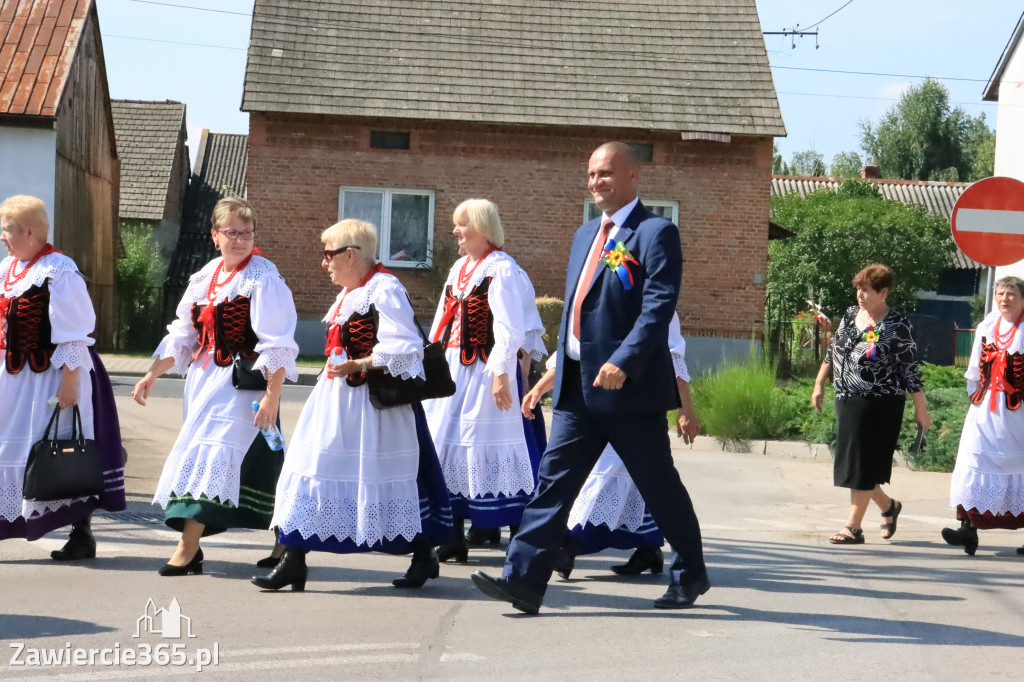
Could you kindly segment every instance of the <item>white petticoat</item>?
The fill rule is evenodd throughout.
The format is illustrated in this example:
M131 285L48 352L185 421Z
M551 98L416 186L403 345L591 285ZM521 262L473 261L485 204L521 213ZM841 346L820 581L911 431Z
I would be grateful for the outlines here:
M995 515L1009 513L1015 515L1024 514L1024 407L1014 410L1007 410L1004 396L999 393L994 414L990 409L990 395L987 391L980 404L970 406L965 421L951 483L950 503L954 508L960 504L967 510L976 509L982 513L987 511Z
M457 390L453 396L427 401L423 404L442 470L450 492L468 497L482 497L489 494L510 496L519 492L532 493L534 486L533 472L524 433L523 422L518 406L522 400L513 377L510 383L513 405L508 411L498 410L492 394L493 378L485 372L483 363L478 361L468 366L461 364L459 348L448 348L445 355Z
M305 540L315 534L323 541L330 537L370 545L400 536L411 541L421 530L419 495L417 483L419 455L414 413L409 404L377 411L370 403L367 385L350 387L345 379L330 379L325 374L321 377L304 406L294 433L288 445L282 472L277 485L275 510L272 522L285 535L297 530Z
M604 524L613 530L626 526L631 532L636 532L642 524L645 506L644 501L638 489L629 475L622 461L609 444L605 449L585 483L571 510L567 528L572 528L590 523L594 526Z

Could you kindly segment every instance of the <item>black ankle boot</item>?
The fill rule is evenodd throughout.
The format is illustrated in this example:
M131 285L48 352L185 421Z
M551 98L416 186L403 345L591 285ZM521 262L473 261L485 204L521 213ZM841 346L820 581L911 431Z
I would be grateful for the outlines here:
M489 544L499 545L501 538L501 528L484 528L471 525L469 530L466 534L466 539L469 546L483 546Z
M284 553L286 546L281 543L275 542L274 546L269 556L259 560L256 563L256 567L261 568L275 568L279 563Z
M304 591L308 573L308 568L305 560L306 550L290 547L286 549L281 562L266 576L253 576L250 582L263 590L278 590L290 584L292 591Z
M568 580L575 566L576 553L571 543L565 541L559 549L559 553L554 566L554 572L558 574L562 579Z
M652 574L661 574L663 570L664 558L661 548L652 549L648 548L643 549L637 549L629 559L626 564L612 566L611 570L619 575L638 575L649 569Z
M437 548L436 556L440 562L445 562L453 559L456 563L466 563L468 560L468 544L465 535L464 524L465 526L465 519L461 517L453 518L454 534L451 541L442 545Z
M966 554L973 556L977 550L979 542L977 530L970 526L969 520L963 519L959 529L943 528L941 534L946 543L952 546L962 546Z
M439 558L431 546L419 546L414 549L411 565L403 576L392 581L393 586L400 588L418 588L423 586L428 579L435 579L439 577Z
M95 558L96 552L96 543L91 530L91 517L87 517L84 521L73 524L69 535L69 539L62 548L51 552L51 558L56 561L70 561Z

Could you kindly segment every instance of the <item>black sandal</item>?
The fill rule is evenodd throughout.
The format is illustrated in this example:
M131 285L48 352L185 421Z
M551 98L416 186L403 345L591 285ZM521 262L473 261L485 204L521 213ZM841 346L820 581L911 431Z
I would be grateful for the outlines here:
M843 530L848 530L850 535L843 533L842 530L829 538L829 542L832 544L863 544L865 540L862 529L857 529L855 530L849 525L843 527Z
M882 518L893 518L890 522L884 523L880 525L882 532L881 537L888 540L894 536L897 528L897 520L899 515L902 510L902 503L892 498L890 507L886 512L882 514Z

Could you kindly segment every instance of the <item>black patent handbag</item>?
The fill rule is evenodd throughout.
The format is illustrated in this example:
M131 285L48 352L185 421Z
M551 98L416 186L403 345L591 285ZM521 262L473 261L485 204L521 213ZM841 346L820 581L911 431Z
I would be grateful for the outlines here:
M26 465L23 484L23 498L32 501L51 501L96 496L104 493L104 480L102 467L94 440L85 438L79 409L77 405L73 408L71 438L58 440L60 406L55 408L41 440L33 444ZM53 437L49 436L53 428Z
M451 396L455 393L456 387L451 375L445 355L443 343L429 341L413 315L414 324L424 342L423 357L424 378L403 379L379 370L366 373L370 404L377 409L382 409L424 400Z
M253 366L257 358L247 359L238 354L233 362L232 371L232 384L235 389L242 390L265 391L267 387L267 379L261 370L253 370Z

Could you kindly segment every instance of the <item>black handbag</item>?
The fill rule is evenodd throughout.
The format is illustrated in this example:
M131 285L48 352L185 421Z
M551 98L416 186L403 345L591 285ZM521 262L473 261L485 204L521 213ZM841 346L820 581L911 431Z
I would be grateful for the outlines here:
M41 440L33 444L26 464L23 486L23 498L32 501L51 501L101 495L104 491L103 467L93 439L85 439L78 405L73 408L72 432L70 439L57 439L60 407L55 408ZM49 437L52 426L54 438Z
M440 342L434 343L429 342L419 325L414 315L414 323L424 342L423 363L425 378L402 379L391 375L385 371L377 370L367 372L367 383L369 391L369 400L374 408L382 409L424 400L450 396L455 393L456 387L451 375L445 355L444 345Z
M257 358L250 359L246 359L239 355L235 359L232 368L232 384L235 389L242 390L265 391L267 387L267 379L261 370L253 370L253 366Z

